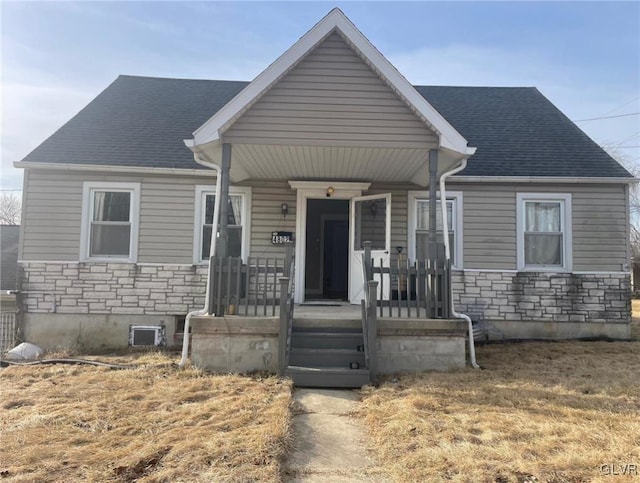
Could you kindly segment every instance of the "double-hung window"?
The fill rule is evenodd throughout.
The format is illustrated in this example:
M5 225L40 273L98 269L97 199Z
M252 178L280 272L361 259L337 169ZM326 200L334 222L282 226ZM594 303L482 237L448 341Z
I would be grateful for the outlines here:
M425 260L429 258L429 197L428 192L409 192L409 255L410 259ZM448 192L446 199L447 221L447 234L449 242L451 260L454 267L461 268L462 264L462 192ZM441 204L438 193L438 198L436 202L436 241L440 250L443 250L444 238ZM444 254L439 252L439 257Z
M234 257L246 257L248 250L249 220L249 211L251 200L251 193L250 188L238 187L230 187L229 192L227 219L229 245L228 255ZM210 253L216 193L214 188L210 186L196 186L196 214L194 238L194 262L199 263L207 261Z
M83 204L81 244L81 259L88 260L120 261L135 262L137 254L138 209L139 203L139 183L113 183L85 182L83 189Z
M518 269L531 270L571 270L571 194L535 194L521 193L517 195L518 209L517 229L518 233Z

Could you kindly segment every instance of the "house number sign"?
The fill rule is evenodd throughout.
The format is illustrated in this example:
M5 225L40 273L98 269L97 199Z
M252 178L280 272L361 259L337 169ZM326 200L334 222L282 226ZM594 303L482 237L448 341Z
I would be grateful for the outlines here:
M287 231L273 231L272 236L271 243L275 245L288 244L293 243L293 232Z

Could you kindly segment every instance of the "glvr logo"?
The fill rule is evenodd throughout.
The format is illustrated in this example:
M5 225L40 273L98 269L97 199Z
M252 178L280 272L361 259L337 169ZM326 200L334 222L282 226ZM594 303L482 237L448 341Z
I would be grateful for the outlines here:
M605 475L616 476L639 476L638 464L617 464L613 463L611 464L601 464L600 469L601 473Z

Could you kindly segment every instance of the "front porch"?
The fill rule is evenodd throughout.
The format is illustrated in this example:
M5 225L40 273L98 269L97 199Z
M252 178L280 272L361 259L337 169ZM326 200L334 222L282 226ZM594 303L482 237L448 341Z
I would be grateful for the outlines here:
M372 258L371 242L366 242L362 259L363 298L359 304L333 300L314 301L298 304L294 302L294 285L296 266L293 247L289 247L283 257L259 260L212 257L209 277L212 284L209 302L209 315L192 318L192 363L204 369L223 372L247 372L262 370L289 376L300 386L357 387L376 381L378 375L429 370L448 370L464 367L466 323L450 316L450 264L433 260L409 262L405 259L395 259L391 266Z
M374 381L379 373L455 368L464 365L464 322L452 319L450 252L444 179L463 169L475 149L371 44L339 10L333 10L185 141L198 163L216 170L215 208L203 224L211 226L211 255L207 304L208 317L193 318L193 361L204 368L226 371L270 370L292 377L298 385L357 386ZM271 218L253 216L251 229L241 223L229 190L275 182L286 183L286 188L263 205L252 197L252 209ZM407 238L409 190L420 190L420 226ZM314 308L303 304L318 299L344 301L335 303ZM238 229L250 232L238 257ZM295 204L283 199L295 190ZM273 218L273 206L280 208L281 217ZM282 241L289 245L283 255Z
M460 319L420 319L404 317L385 317L378 319L375 340L376 373L371 372L371 364L367 365L361 307L343 304L335 306L307 306L295 305L295 313L288 338L287 362L280 361L280 316L263 317L228 315L222 317L202 316L192 318L192 364L209 371L243 373L257 371L286 374L299 386L358 387L374 381L378 375L436 370L445 371L464 367L466 324Z

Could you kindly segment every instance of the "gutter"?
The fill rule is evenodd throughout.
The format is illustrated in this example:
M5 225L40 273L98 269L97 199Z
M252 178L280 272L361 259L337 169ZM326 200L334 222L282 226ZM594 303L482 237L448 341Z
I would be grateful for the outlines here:
M447 172L443 173L440 177L440 195L443 230L447 226L447 236L443 236L445 247L445 257L448 262L451 259L448 232L448 225L446 201L445 180L456 173L461 171L467 167L467 159L463 158L461 165ZM453 284L451 284L450 290L451 312L453 317L467 321L468 327L469 351L471 366L477 369L481 368L477 363L476 359L472 321L468 315L456 312L453 300Z
M216 171L216 192L213 218L211 238L210 247L210 254L207 266L207 278L204 305L202 309L192 311L187 314L185 321L182 352L181 359L178 365L181 369L185 366L188 356L190 333L190 319L195 316L207 315L208 307L208 303L210 296L210 286L211 282L209 276L211 264L211 259L215 254L221 198L219 195L221 187L221 179L220 172L221 168L216 164L201 159L200 155L194 152L194 158L195 162L205 167L210 168Z
M530 176L455 176L451 181L455 182L484 183L538 183L561 184L632 184L640 182L640 178L628 177L552 177Z
M137 174L142 175L149 174L179 176L202 176L206 174L206 170L201 169L183 168L169 168L134 166L100 165L57 163L49 163L20 161L13 163L14 167L21 169L38 169L68 172L79 171Z

